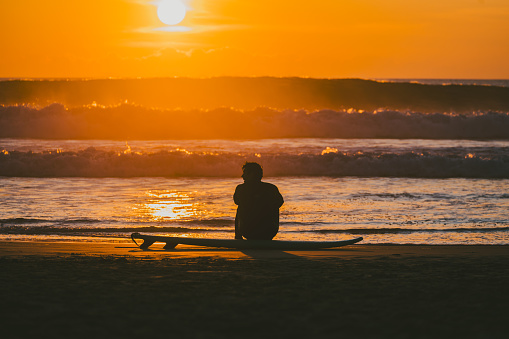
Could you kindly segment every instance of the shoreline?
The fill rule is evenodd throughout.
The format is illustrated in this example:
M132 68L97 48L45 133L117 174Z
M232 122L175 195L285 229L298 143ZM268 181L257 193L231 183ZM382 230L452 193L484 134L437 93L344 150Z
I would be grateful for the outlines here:
M499 255L509 256L509 245L466 245L456 244L452 245L404 244L355 244L337 248L316 250L283 251L279 250L242 250L185 245L179 245L174 249L167 250L163 249L164 243L156 243L147 250L141 250L133 243L129 241L109 242L38 241L16 241L0 240L0 257L33 255L40 256L60 256L64 255L97 256L160 257L160 258L176 256L183 257L193 257L197 256L210 257L217 257L235 259L250 258L245 253L257 253L266 257L281 257L282 253L293 253L297 256L306 257L327 257L331 258L344 257L368 258L391 255L398 256L433 256L437 255L458 256L473 256L480 255L484 256Z
M203 248L181 245L171 250L163 250L163 244L154 244L152 250L144 251L129 243L90 243L18 242L0 241L0 289L3 301L0 316L3 321L2 333L6 339L48 336L55 338L94 338L166 336L188 338L337 338L341 336L358 338L506 338L506 328L509 274L509 245L351 245L332 250L304 251L249 250L244 251Z

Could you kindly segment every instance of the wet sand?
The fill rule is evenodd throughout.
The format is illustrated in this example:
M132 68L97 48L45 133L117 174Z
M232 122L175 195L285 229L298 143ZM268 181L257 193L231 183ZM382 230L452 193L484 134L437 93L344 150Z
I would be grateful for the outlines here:
M5 242L0 242L0 286L2 305L0 313L2 338L102 338L163 336L169 338L414 338L506 338L508 334L509 276L509 246L400 246L354 245L334 250L308 251L238 251L183 246L167 251L159 244L153 245L149 251L142 251L129 243Z

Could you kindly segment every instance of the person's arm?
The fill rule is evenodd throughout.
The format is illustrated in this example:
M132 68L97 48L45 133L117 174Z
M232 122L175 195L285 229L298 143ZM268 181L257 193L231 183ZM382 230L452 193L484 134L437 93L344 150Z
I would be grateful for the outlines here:
M235 190L233 197L234 202L236 205L240 205L241 195L240 190L241 192L240 185L238 185Z
M244 239L243 238L240 232L239 226L238 213L238 208L237 211L235 218L235 239L240 240ZM239 186L237 186L233 197L235 204L239 205L240 195L239 190Z
M275 186L274 185L275 190L274 191L274 195L273 199L274 205L278 208L279 208L284 204L284 200L277 187Z
M239 225L238 214L238 210L235 219L235 239L239 240L243 240L243 238L240 232Z

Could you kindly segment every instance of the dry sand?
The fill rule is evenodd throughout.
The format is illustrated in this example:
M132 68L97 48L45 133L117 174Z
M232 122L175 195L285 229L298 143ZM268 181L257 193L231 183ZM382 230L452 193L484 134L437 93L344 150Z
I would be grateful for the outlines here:
M161 336L168 338L496 338L507 338L509 329L509 246L390 246L354 245L334 250L285 252L279 251L236 251L183 246L167 251L162 249L162 244L153 245L154 250L142 251L127 243L4 242L0 242L1 338L121 338Z

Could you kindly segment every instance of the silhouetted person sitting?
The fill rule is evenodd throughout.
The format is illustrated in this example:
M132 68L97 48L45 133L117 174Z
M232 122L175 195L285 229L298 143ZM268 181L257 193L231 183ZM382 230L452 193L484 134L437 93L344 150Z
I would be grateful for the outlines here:
M234 201L238 206L235 222L235 239L241 239L243 237L249 240L271 240L277 233L279 229L279 209L284 203L283 198L278 189L275 185L261 181L263 174L263 169L258 163L252 162L247 162L242 166L244 183L237 186L234 195Z

